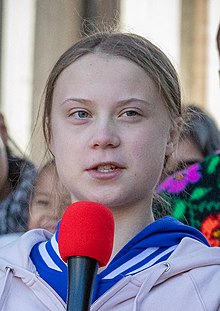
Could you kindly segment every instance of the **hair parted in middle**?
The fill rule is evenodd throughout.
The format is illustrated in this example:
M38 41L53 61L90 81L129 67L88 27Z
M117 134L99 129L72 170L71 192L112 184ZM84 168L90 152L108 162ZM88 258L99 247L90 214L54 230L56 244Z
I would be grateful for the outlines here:
M45 90L45 94L43 120L43 131L48 146L51 138L51 120L50 122L51 114L54 88L57 80L62 71L77 60L79 58L89 53L104 54L118 57L122 57L135 63L143 69L146 73L154 82L158 88L158 91L165 102L172 122L175 123L176 118L182 117L181 98L181 93L178 78L178 76L174 67L166 55L156 46L147 39L135 34L127 33L101 32L83 38L70 47L58 60L55 65L48 78Z

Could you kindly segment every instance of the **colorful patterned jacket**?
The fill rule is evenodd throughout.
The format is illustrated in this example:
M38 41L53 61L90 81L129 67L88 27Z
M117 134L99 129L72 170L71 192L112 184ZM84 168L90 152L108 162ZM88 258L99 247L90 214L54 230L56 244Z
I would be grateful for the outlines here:
M171 214L184 223L192 226L200 230L205 235L211 246L220 246L220 152L216 152L216 154L206 157L202 163L193 164L186 169L178 172L164 180L157 188L157 193L164 198L167 203L171 208Z

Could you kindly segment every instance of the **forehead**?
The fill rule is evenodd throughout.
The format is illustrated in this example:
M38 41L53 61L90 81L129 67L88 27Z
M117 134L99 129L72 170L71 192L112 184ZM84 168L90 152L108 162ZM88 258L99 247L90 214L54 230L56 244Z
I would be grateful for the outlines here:
M126 58L119 56L110 55L103 53L89 53L83 56L82 56L75 61L70 65L63 71L58 79L61 80L67 75L72 75L77 74L79 78L85 77L83 79L91 78L90 74L93 74L93 80L97 79L103 75L107 77L111 77L112 75L116 79L120 72L124 73L125 72L129 72L133 75L139 75L147 77L147 73L138 65L134 62ZM129 75L125 81L129 80Z
M149 76L145 70L134 62L123 57L114 56L100 53L94 54L89 53L83 56L67 67L60 75L56 83L56 86L54 92L54 98L58 100L62 99L58 97L71 96L72 92L77 93L73 95L80 96L86 94L86 96L93 97L95 94L100 95L107 96L113 100L115 96L120 96L122 100L126 97L143 95L148 97L150 96L149 100L153 102L158 100L159 92L158 88L154 82Z

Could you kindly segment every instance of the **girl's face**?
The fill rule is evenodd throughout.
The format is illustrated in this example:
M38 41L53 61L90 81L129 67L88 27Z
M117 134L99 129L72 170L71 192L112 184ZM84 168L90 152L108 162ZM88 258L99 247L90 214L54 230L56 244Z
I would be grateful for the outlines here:
M56 230L57 222L62 216L63 213L67 206L71 203L69 195L63 188L57 179L55 167L51 163L51 165L43 167L39 173L34 188L30 204L30 214L29 221L28 225L29 229L39 228L43 228L53 232Z
M63 71L57 81L54 92L51 119L51 149L54 154L59 176L66 187L77 200L84 200L100 202L112 208L135 206L141 205L146 208L146 204L151 203L153 190L160 176L164 161L164 156L172 152L172 146L171 123L164 103L155 84L148 76L142 68L127 59L101 54L87 54L76 61Z
M54 181L56 177L55 170L53 167L47 167L42 169L38 176L37 181L35 185L31 201L30 206L29 229L38 228L43 228L53 232L55 231L58 219L55 214L55 210L59 209L59 201L57 200L56 193L54 187Z

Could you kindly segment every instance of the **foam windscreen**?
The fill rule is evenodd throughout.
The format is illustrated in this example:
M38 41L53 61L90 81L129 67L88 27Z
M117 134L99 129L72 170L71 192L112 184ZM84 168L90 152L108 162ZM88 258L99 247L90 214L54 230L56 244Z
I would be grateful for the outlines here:
M114 236L114 220L111 211L105 206L99 203L93 202L81 201L72 204L67 208L61 220L58 242L59 251L62 259L66 262L69 257L76 256L90 257L98 261L100 267L105 266L109 261L112 251Z

